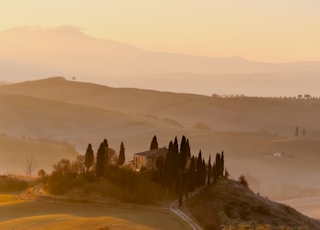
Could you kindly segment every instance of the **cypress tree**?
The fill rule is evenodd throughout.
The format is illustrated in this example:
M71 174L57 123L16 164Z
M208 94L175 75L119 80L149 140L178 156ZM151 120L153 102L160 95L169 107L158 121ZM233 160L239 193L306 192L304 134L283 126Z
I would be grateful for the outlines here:
M96 176L99 177L103 176L105 172L105 148L104 143L101 143L98 150L97 154L96 171Z
M220 178L219 177L221 174L221 158L220 153L217 153L216 156L216 175L217 173L216 178Z
M224 174L224 153L222 150L221 159L220 158L221 162L220 175L222 178Z
M85 154L85 162L84 162L86 169L86 173L87 173L92 165L93 165L94 161L94 154L92 149L92 145L90 144L89 143Z
M104 139L103 143L104 151L104 156L105 166L105 170L106 170L110 163L109 150L108 142L107 139Z
M154 135L150 145L150 150L153 150L158 149L158 143L156 135Z
M178 175L180 167L180 163L179 148L177 137L175 137L175 140L173 144L173 174L175 189L177 194L178 194L179 186L179 180Z
M196 157L192 156L190 164L190 167L187 174L188 178L187 176L187 192L193 192L195 190L196 186L196 175L195 162L195 158ZM185 195L188 197L188 194Z
M206 183L206 166L204 158L202 161L201 168L201 184L203 187Z
M187 140L186 145L186 152L187 158L189 158L190 160L191 156L191 150L188 138Z
M121 142L119 154L118 161L118 165L121 166L124 164L125 160L125 150L123 142Z
M211 155L209 156L208 167L208 173L207 178L208 178L207 183L208 187L211 183L211 175L212 171L211 173L212 168L211 161Z
M188 158L187 153L188 155L187 150L187 142L185 136L183 136L181 141L180 148L180 157L179 161L180 165L179 165L181 170L183 170L185 168L187 161L187 156Z
M173 144L171 140L168 147L168 152L166 158L165 157L164 168L164 184L167 189L172 186L173 179L174 175L174 161L173 148Z
M200 187L202 183L202 153L200 149L197 160L196 173L196 183L197 187Z

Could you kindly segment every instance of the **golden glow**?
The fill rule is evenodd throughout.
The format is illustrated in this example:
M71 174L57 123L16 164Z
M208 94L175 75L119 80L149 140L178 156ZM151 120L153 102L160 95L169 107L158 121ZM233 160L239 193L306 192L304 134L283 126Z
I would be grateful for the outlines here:
M202 0L198 1L188 0L164 0L160 1L140 0L121 0L117 1L105 0L80 1L74 0L63 1L59 0L52 1L36 0L3 0L1 4L0 13L1 17L0 30L23 25L39 25L45 27L64 25L70 25L79 26L84 32L96 37L111 39L135 45L146 49L194 54L218 57L241 56L252 60L278 62L309 60L320 60L319 42L320 38L320 1L314 0L284 0L280 1L246 0Z

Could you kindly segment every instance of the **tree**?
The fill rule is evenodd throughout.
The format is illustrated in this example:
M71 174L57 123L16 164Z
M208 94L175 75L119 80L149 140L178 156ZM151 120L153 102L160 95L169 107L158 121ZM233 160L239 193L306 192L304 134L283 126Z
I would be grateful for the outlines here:
M212 168L211 161L211 155L209 156L208 167L208 175L207 180L208 178L207 183L208 187L211 183L211 172Z
M216 156L216 173L215 171L216 175L216 178L219 178L221 174L221 158L220 153L217 153Z
M298 137L299 135L299 127L297 125L295 131L295 136Z
M307 129L303 128L302 135L305 136L306 134L306 130Z
M158 149L158 143L156 135L154 135L152 141L151 140L150 150L153 150Z
M105 170L106 170L110 163L111 158L110 160L109 148L107 139L104 139L103 143L104 149L104 156L105 166ZM116 162L117 164L117 161Z
M71 168L72 172L76 173L77 174L84 174L85 172L85 167L84 163L85 159L85 156L81 155L78 155L76 158L76 160L71 162Z
M43 178L47 175L44 169L40 169L37 174L38 174L39 177Z
M125 160L125 150L123 142L121 142L119 154L118 161L118 165L121 166L124 164Z
M25 172L28 177L31 177L33 172L34 171L36 167L35 165L34 158L32 157L26 157L26 161Z
M85 154L85 162L84 162L86 169L86 173L87 173L92 165L93 165L94 161L94 154L92 149L92 145L90 144L89 143Z
M194 156L192 156L190 165L187 175L188 180L187 181L187 189L186 198L188 198L188 192L193 192L195 190L196 186L196 175L195 164L195 160Z
M181 170L183 170L185 167L187 162L188 156L187 141L185 136L183 136L181 141L180 148L180 154L179 165Z
M222 151L221 157L220 162L221 160L220 167L220 176L223 177L224 173L224 152Z
M99 177L103 176L105 171L105 147L104 143L101 143L98 150L97 154L96 171L96 176Z
M202 184L202 154L201 150L200 150L198 155L196 167L196 181L197 187L200 187Z

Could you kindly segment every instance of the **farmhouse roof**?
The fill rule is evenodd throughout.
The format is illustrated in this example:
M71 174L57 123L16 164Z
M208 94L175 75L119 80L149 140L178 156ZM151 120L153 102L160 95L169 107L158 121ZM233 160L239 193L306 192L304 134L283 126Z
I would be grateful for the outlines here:
M163 148L153 149L155 150L150 150L138 153L136 153L133 155L143 156L147 158L156 158L160 156L162 156L166 154L167 154L168 150L167 147L161 147Z

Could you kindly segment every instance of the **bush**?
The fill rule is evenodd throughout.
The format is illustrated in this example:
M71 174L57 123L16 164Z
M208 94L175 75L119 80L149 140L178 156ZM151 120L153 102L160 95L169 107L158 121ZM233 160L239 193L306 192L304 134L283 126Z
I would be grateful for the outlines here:
M0 176L0 192L9 192L20 191L24 190L28 188L28 183L24 180L19 179L14 177L8 176Z
M47 191L57 195L62 194L66 192L72 188L75 187L78 181L77 178L77 174L73 173L70 173L62 174L58 172L53 172L49 177L46 185L46 189Z
M239 182L243 185L247 187L248 187L248 183L245 177L243 176L245 175L241 175L239 178Z

